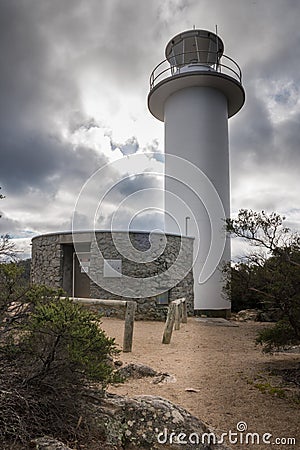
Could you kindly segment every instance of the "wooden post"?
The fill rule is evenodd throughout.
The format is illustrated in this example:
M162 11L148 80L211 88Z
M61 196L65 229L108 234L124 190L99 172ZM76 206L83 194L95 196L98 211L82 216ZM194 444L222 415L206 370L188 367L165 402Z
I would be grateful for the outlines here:
M136 302L134 301L127 301L125 316L124 336L123 341L123 352L130 352L132 351L133 331L136 306Z
M179 303L176 303L175 316L175 325L174 329L176 330L179 330L180 328L181 312L181 302L177 302Z
M168 309L168 313L166 322L165 326L164 331L162 342L164 344L168 344L170 343L173 329L175 318L176 304L172 303L171 302Z
M187 302L185 298L184 297L182 304L182 323L187 323Z

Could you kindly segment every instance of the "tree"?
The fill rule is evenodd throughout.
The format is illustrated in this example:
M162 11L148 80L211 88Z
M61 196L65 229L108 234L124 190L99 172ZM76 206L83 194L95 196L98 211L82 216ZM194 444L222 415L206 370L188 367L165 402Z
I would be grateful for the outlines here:
M263 331L259 336L257 341L264 345L264 349L268 351L286 344L300 343L300 238L298 233L294 233L284 225L285 218L274 212L268 214L263 211L259 213L251 210L241 209L236 219L226 219L227 231L234 236L249 242L254 250L232 273L238 272L247 275L248 291L256 296L256 300L265 308L277 308L281 314L280 320L273 328ZM237 279L227 277L227 289L236 289L233 284Z
M15 246L13 242L12 243L8 234L3 234L5 235L0 235L0 262L9 260L14 259L16 255L16 251ZM5 198L5 196L3 196L0 192L0 200ZM1 213L0 215L0 219L2 217Z
M253 264L245 258L232 265L229 263L224 270L226 274L226 282L225 289L226 297L231 299L231 310L234 312L238 312L245 309L254 309L265 310L266 306L264 302L265 298L260 292L265 286L264 283L264 267L260 264Z
M28 306L25 297L29 287L29 280L26 280L23 275L25 266L15 261L16 257L15 246L10 240L9 235L5 234L0 236L0 344L3 340L3 337L11 328L17 322L23 317ZM6 198L0 192L0 199Z
M28 309L30 309L30 304L28 303L27 294L29 290L29 282L22 277L23 271L23 267L17 263L13 262L8 262L4 263L0 263L0 343L5 337L10 335L11 330L18 326L27 314Z

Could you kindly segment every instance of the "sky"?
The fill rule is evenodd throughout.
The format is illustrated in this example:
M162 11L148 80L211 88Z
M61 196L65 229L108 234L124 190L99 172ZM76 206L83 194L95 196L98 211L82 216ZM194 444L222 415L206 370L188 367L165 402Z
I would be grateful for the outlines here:
M102 185L113 190L98 214L98 228L106 228L116 204L140 191L134 198L142 207L145 200L143 190L145 186L150 189L161 186L163 158L148 156L146 152L164 152L164 126L150 114L146 105L151 71L164 57L165 46L174 35L194 27L214 31L216 26L225 46L225 53L237 61L242 69L246 100L243 109L229 121L231 180L231 208L233 217L240 208L274 211L286 216L289 227L300 229L299 181L300 153L300 29L299 24L300 4L298 0L22 0L0 0L0 56L1 60L0 83L0 186L5 199L0 201L0 234L9 233L28 257L30 253L30 238L38 234L71 229L72 218L78 197L96 171L104 165L108 168L101 179ZM136 227L156 227L159 220L160 199L158 189L156 193L158 206L155 214L143 214L135 220ZM120 177L116 163L122 156L130 160L129 155L139 155L138 176L134 175L136 168L128 163ZM144 177L143 171L154 173Z

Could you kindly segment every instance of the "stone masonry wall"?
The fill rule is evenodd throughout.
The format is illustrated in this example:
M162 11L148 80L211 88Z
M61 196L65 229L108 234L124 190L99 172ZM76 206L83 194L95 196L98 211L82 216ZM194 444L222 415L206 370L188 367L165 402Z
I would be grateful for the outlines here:
M91 245L91 275L94 281L91 285L91 297L107 299L126 299L131 298L137 301L137 319L165 320L168 309L166 305L158 305L156 297L164 287L168 288L170 283L174 285L169 291L169 301L182 297L186 297L189 316L193 314L193 275L192 271L193 239L171 235L167 235L167 242L164 251L161 255L160 234L152 236L152 252L148 254L150 261L141 262L135 262L135 249L147 251L147 242L149 248L149 240L148 233L141 234L132 232L130 236L131 243L124 240L124 233L116 232L113 236L107 232L97 234ZM122 278L105 278L103 273L104 259L118 259L122 261ZM117 312L113 307L101 308L108 315L124 315L123 311ZM152 292L148 297L148 288L150 282ZM172 273L165 273L171 267L175 268ZM181 276L186 267L186 276ZM160 274L160 281L154 278ZM179 255L180 261L176 264ZM130 278L125 281L124 277ZM177 264L181 266L176 268Z
M62 266L63 262L62 257L62 249L60 243L59 235L42 235L44 236L39 236L33 239L32 244L31 282L34 284L45 285L54 288L58 288L62 287Z
M129 240L125 241L128 233L118 232L113 233L105 232L86 233L90 242L90 261L89 274L91 278L90 285L90 297L94 298L126 300L131 299L137 301L136 319L165 320L168 308L164 305L157 305L157 295L163 290L169 290L169 301L182 297L186 297L189 316L194 314L193 300L193 274L192 270L193 242L191 238L167 235L165 243L163 235L151 235L151 242L149 242L149 233L129 233ZM34 284L44 284L54 288L61 288L64 284L64 274L63 243L73 244L72 233L44 235L34 238L32 242L32 266L31 279ZM104 259L121 261L122 269L122 277L104 277ZM105 307L100 310L108 316L124 317L124 308ZM138 251L138 258L144 258L144 262L136 261L136 251Z

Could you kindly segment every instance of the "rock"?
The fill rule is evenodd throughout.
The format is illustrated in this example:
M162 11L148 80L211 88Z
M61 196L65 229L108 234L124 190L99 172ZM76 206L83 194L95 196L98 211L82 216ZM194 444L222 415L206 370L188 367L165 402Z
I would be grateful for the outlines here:
M236 320L241 322L248 321L257 321L259 316L261 313L261 311L260 310L250 309L245 309L247 310L242 310L237 313L236 316Z
M122 367L116 371L121 377L125 379L132 378L139 379L137 378L149 377L153 377L161 374L150 367L142 364L129 363L123 367Z
M108 355L106 355L106 358L104 360L105 364L112 369L115 369L115 365L114 361L112 357Z
M92 414L96 423L104 432L106 439L105 443L107 448L123 449L128 450L171 450L176 449L195 450L228 450L228 447L222 444L213 443L213 437L209 443L209 436L203 433L214 433L204 422L193 416L186 410L173 404L169 401L160 397L152 396L137 396L133 398L125 397L107 393L105 398L93 403L92 408ZM195 440L198 435L199 443L189 441L190 437ZM205 443L200 443L203 435ZM185 438L182 433L186 434Z
M150 382L153 384L168 383L174 383L177 381L175 376L167 373L162 373L153 378L154 379Z
M176 378L168 373L157 372L157 371L146 365L140 364L130 363L122 367L116 371L122 378L126 380L130 378L137 379L148 377L153 377L152 384L167 383L172 383L176 382Z
M124 363L120 360L115 360L114 363L115 367L121 367L123 364Z
M47 436L42 436L44 437L37 438L33 440L32 441L33 446L34 445L37 450L72 450L72 449L61 442L57 440Z
M128 450L178 450L183 448L187 450L231 450L226 445L218 443L218 437L210 427L183 408L178 406L163 398L154 396L137 396L132 398L106 393L105 397L97 395L97 391L93 391L93 395L88 396L89 401L86 406L90 414L92 426L96 426L103 436L103 440L99 449ZM33 440L32 443L37 450L73 450L61 442L51 437L45 436Z

